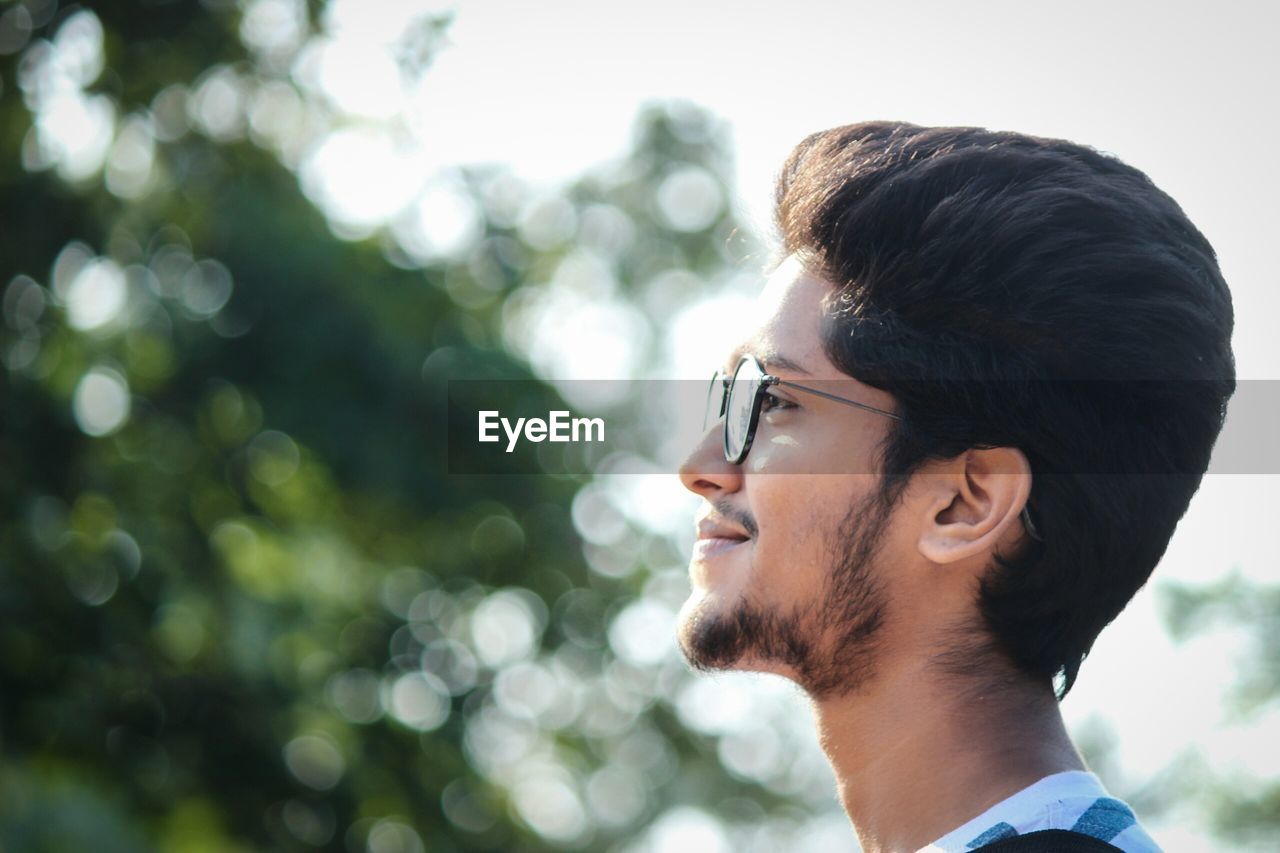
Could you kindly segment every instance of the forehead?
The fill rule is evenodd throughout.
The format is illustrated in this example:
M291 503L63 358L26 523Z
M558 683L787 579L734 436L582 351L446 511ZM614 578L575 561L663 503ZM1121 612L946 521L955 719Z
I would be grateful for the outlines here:
M834 371L822 349L820 331L822 303L831 288L824 280L808 272L795 256L789 256L769 277L757 300L753 315L757 321L733 352L731 360L735 361L742 354L752 354L770 368L770 356L782 356L813 375Z

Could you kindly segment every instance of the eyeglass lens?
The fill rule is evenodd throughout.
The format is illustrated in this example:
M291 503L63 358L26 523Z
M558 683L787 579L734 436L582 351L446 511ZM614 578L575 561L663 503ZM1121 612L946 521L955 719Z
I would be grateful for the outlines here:
M717 370L711 379L707 394L704 413L703 428L704 432L720 419L723 415L727 392L727 377L721 371Z
M755 398L760 381L763 375L751 359L744 359L739 363L729 388L725 412L726 423L725 430L725 457L735 462L741 461L742 452L745 447L751 427Z

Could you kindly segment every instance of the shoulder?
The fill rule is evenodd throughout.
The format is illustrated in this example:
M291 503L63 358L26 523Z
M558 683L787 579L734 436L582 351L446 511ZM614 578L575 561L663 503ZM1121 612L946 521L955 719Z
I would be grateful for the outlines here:
M1160 849L1141 825L1131 807L1120 799L1112 797L1094 774L1083 771L1070 771L1046 777L1017 793L925 848L926 853L964 853L991 844L1041 830L1067 830L1090 836L1129 853L1159 853Z

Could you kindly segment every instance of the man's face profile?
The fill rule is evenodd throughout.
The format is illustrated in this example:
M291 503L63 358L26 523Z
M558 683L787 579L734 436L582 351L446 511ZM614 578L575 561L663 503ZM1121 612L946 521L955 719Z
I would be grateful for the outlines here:
M869 676L886 629L890 583L884 575L885 552L890 549L890 511L880 496L874 454L892 423L887 418L777 385L769 390L749 454L741 465L726 463L720 446L722 424L716 423L681 467L681 482L705 501L698 515L699 538L690 567L692 593L681 611L679 641L686 656L696 668L765 671L788 676L815 696L858 689ZM820 337L821 302L830 287L789 257L770 278L759 301L759 324L737 350L757 356L768 373L799 383L839 381L860 403L892 410L892 397L841 374L824 353Z

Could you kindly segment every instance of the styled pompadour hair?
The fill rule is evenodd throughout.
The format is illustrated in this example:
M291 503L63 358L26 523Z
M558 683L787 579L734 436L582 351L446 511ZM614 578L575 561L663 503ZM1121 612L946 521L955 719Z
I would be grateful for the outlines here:
M824 306L824 346L833 363L850 376L894 395L902 415L881 449L887 500L896 500L910 475L928 460L951 458L973 447L1018 447L1032 463L1033 484L1029 508L1043 541L996 561L981 582L977 604L986 640L1027 676L1059 681L1057 696L1065 697L1097 636L1149 578L1200 483L1235 387L1232 302L1212 248L1175 202L1139 171L1108 155L1071 142L975 128L926 128L903 123L869 122L814 133L793 149L777 180L775 218L783 255L794 255L833 286Z

